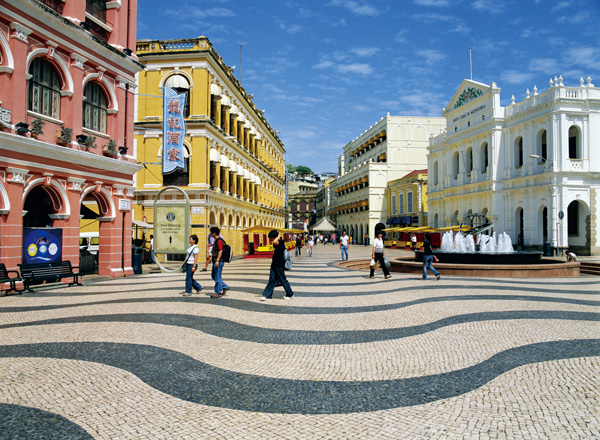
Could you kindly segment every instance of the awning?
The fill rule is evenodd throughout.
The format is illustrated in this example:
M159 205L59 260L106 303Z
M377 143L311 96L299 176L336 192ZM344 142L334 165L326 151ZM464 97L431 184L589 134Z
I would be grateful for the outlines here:
M210 161L216 162L220 162L221 158L221 157L217 150L213 148L211 148L209 154Z
M327 217L324 217L316 224L310 228L314 231L336 231L337 229L334 223L330 221Z
M135 226L145 228L153 228L153 225L140 220L134 220L136 219L132 220L132 225Z
M401 221L405 218L403 217L397 217L393 219L392 225L397 226L395 225L399 225L404 222Z
M391 217L387 219L386 224L391 225L392 225L396 217Z

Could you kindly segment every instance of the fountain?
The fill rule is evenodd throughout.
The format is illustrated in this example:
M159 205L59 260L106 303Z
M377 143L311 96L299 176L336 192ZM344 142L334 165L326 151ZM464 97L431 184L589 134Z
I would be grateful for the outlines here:
M435 254L439 261L433 265L444 274L455 275L480 276L525 277L534 276L538 277L579 276L579 266L570 266L562 260L556 259L542 259L542 252L536 251L514 251L510 236L503 231L498 237L493 230L493 222L483 214L470 214L460 225L456 233L448 231L441 236L441 250L435 250ZM403 272L419 273L422 269L423 251L416 251L414 259L400 258L392 262L392 270ZM394 267L396 262L400 267Z

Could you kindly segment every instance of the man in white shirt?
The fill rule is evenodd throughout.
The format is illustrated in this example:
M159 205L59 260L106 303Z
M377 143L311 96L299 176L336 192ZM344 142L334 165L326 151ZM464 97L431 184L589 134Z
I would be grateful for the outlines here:
M349 242L349 238L346 234L346 233L345 229L342 233L342 236L340 236L340 247L342 260L348 260L348 249L350 244Z
M384 273L385 279L391 278L389 271L386 266L384 256L384 246L383 235L382 231L377 231L376 237L373 241L372 258L372 264L370 270L370 278L374 278L375 265L378 261Z

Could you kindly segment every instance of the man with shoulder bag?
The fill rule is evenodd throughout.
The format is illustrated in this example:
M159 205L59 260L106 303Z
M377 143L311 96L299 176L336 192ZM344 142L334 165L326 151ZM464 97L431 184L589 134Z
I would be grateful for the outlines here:
M222 272L224 264L223 255L223 251L225 247L225 241L220 235L220 229L215 226L210 228L211 235L215 240L215 241L212 247L212 263L211 278L215 281L214 294L210 294L211 298L218 298L224 296L230 288L222 279Z

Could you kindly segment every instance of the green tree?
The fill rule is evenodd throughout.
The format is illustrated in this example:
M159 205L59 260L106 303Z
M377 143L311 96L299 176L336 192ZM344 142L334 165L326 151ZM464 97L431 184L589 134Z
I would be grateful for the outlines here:
M301 165L295 167L295 171L299 174L297 175L304 175L313 174L313 172L309 167Z

